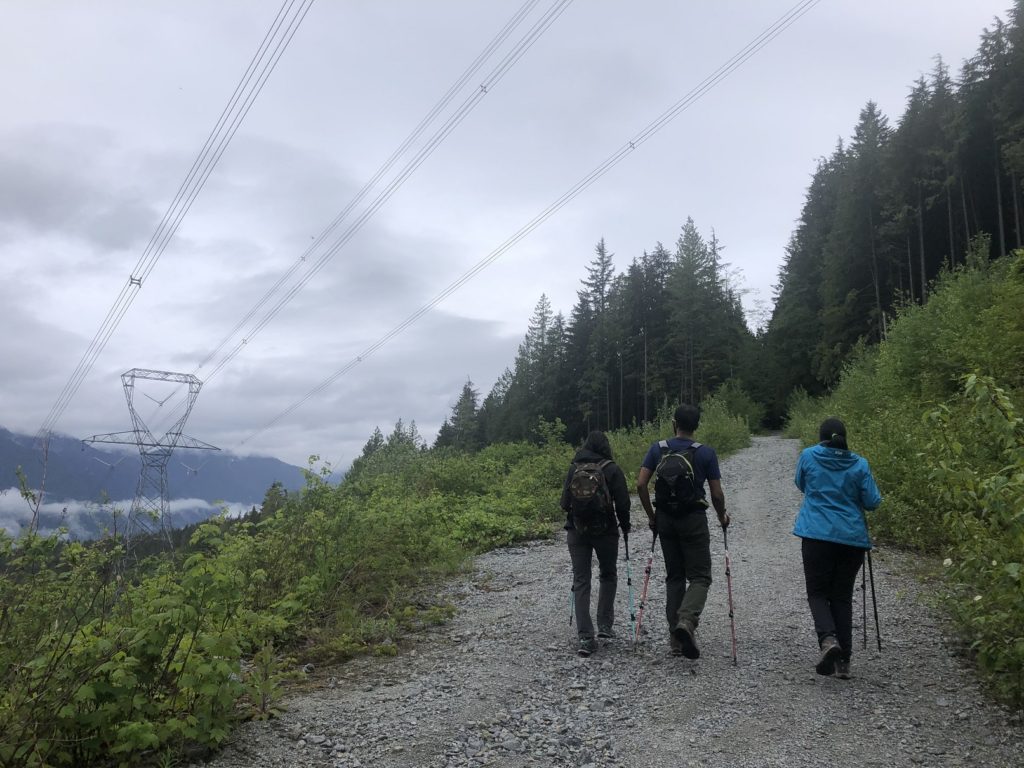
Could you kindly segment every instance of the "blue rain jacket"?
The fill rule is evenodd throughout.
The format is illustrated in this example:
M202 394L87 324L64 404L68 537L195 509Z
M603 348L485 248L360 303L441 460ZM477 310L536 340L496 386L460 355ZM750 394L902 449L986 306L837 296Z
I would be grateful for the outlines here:
M797 516L793 532L796 536L833 542L870 550L871 544L862 510L872 510L878 507L882 498L866 460L853 452L816 445L803 450L796 469L795 484L804 494L804 500Z

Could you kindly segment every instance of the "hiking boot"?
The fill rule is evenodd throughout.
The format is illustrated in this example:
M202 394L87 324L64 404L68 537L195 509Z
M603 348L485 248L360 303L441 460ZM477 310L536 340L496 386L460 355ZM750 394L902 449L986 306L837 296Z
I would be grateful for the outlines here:
M577 652L580 657L588 657L597 650L597 643L593 638L587 637L580 637L579 644Z
M600 639L612 639L616 637L616 633L614 631L611 627L604 627L598 629L597 637Z
M849 680L851 678L850 667L850 661L840 659L835 662L835 673L837 678L845 680Z
M680 644L682 655L689 659L696 659L700 657L700 652L695 640L695 628L688 622L682 620L672 631L673 636Z
M683 657L683 650L681 642L672 634L670 633L669 637L670 645L670 654L675 657Z
M821 654L814 670L820 675L827 676L832 675L836 669L836 663L842 653L842 649L833 635L827 635L820 643Z

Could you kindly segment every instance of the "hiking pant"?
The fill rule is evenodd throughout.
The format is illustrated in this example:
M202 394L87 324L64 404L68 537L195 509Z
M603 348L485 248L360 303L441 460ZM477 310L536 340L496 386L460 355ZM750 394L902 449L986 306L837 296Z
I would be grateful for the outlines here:
M691 512L678 515L671 515L663 511L657 511L655 519L663 553L666 570L666 615L670 632L682 621L688 622L694 629L698 626L712 580L712 567L710 549L710 537L707 516L704 512Z
M857 574L863 564L866 549L816 539L802 538L802 555L808 603L811 611L819 643L828 635L834 635L842 649L842 659L848 661L852 651L852 627L853 593Z
M572 588L577 629L579 638L592 638L595 634L590 612L592 557L596 553L599 566L599 590L597 610L598 629L611 629L614 621L614 601L617 588L617 570L618 536L616 528L599 537L587 536L570 527L567 531L567 540L573 571L573 583Z

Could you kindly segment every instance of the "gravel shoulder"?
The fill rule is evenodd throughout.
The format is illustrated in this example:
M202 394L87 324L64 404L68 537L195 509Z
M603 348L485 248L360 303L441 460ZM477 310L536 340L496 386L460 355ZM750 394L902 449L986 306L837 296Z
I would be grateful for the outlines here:
M396 658L362 658L335 669L318 668L309 675L310 690L285 701L287 712L272 721L245 723L209 765L224 768L247 766L330 766L334 768L438 766L593 766L801 768L825 764L871 766L1024 766L1024 728L1020 716L991 703L942 630L941 616L930 604L931 590L915 578L921 564L912 555L882 548L872 555L884 650L878 652L869 604L867 649L861 648L861 594L855 594L853 680L825 679L815 674L816 642L803 588L799 541L789 533L801 496L791 481L799 444L779 437L757 437L751 447L722 462L723 484L733 522L729 533L739 665L732 664L722 537L713 534L714 581L698 635L703 657L694 661L669 656L660 547L655 557L640 643L631 648L626 567L621 546L616 618L619 635L587 660L575 656L575 628L569 626L570 565L564 538L494 551L477 558L472 574L446 587L459 612L449 623L416 636ZM652 538L639 524L630 549L634 601L638 601Z

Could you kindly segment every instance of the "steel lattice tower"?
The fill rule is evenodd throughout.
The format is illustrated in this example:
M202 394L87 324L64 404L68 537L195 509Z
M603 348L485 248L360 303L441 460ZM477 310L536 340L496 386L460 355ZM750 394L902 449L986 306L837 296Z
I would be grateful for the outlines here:
M203 384L195 375L135 368L123 373L121 378L133 426L131 431L95 435L82 441L88 443L135 444L138 448L142 464L140 476L129 516L125 534L128 539L140 528L148 532L154 531L153 522L168 534L169 502L167 466L173 451L177 448L211 450L220 449L186 435L182 431ZM136 382L139 379L188 385L188 393L183 413L159 439L155 438L136 409L134 402Z

